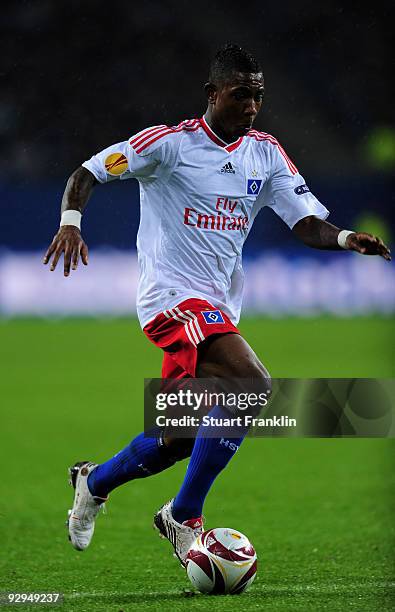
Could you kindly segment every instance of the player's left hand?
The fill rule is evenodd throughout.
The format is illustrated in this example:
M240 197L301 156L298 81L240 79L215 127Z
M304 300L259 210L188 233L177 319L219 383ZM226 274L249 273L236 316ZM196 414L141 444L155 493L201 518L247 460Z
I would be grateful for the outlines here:
M364 255L379 255L388 261L391 261L391 254L389 249L380 238L367 233L357 232L349 235L346 240L346 246L350 249Z

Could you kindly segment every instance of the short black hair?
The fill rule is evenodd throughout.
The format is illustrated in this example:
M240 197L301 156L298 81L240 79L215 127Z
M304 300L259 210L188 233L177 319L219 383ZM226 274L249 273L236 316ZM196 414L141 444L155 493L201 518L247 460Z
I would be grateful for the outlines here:
M253 55L238 45L233 43L227 43L217 51L210 65L209 76L209 81L214 84L225 83L235 72L246 73L258 73L262 72L262 68Z

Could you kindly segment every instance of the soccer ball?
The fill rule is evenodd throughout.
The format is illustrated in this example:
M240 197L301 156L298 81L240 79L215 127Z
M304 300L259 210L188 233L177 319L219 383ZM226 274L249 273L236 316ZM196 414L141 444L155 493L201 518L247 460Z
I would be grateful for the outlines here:
M246 536L238 531L228 528L216 528L204 532L196 540L189 550L186 561L187 574L192 584L202 593L213 594L239 594L245 591L254 580L257 572L257 557L254 548Z

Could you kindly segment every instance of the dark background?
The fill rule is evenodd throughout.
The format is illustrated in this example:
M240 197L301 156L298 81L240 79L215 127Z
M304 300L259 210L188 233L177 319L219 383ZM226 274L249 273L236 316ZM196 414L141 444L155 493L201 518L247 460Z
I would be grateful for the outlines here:
M394 200L390 179L395 162L395 141L393 121L392 60L390 49L391 28L394 16L389 1L363 6L330 2L267 3L253 0L248 3L176 2L112 3L88 0L83 3L45 0L34 2L20 2L2 9L2 95L0 103L1 154L0 175L1 212L3 229L0 244L11 249L43 249L58 226L60 199L68 176L80 163L98 151L152 124L175 123L204 113L206 106L203 89L211 56L226 41L236 42L252 51L263 65L266 89L264 106L255 127L276 135L315 193L332 212L330 220L341 226L364 230L367 222L391 241L389 226L393 220ZM98 187L84 220L85 237L90 245L133 246L138 223L138 188L134 180L126 184ZM262 242L270 247L293 244L292 234L267 211L258 220L248 247L256 250ZM102 222L109 209L113 211L113 224Z

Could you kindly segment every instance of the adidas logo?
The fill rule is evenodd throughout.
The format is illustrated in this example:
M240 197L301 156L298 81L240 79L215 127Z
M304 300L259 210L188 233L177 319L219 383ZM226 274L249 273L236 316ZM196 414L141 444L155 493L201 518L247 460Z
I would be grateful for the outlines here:
M221 173L230 173L235 174L235 170L232 165L231 162L227 162L221 169Z

